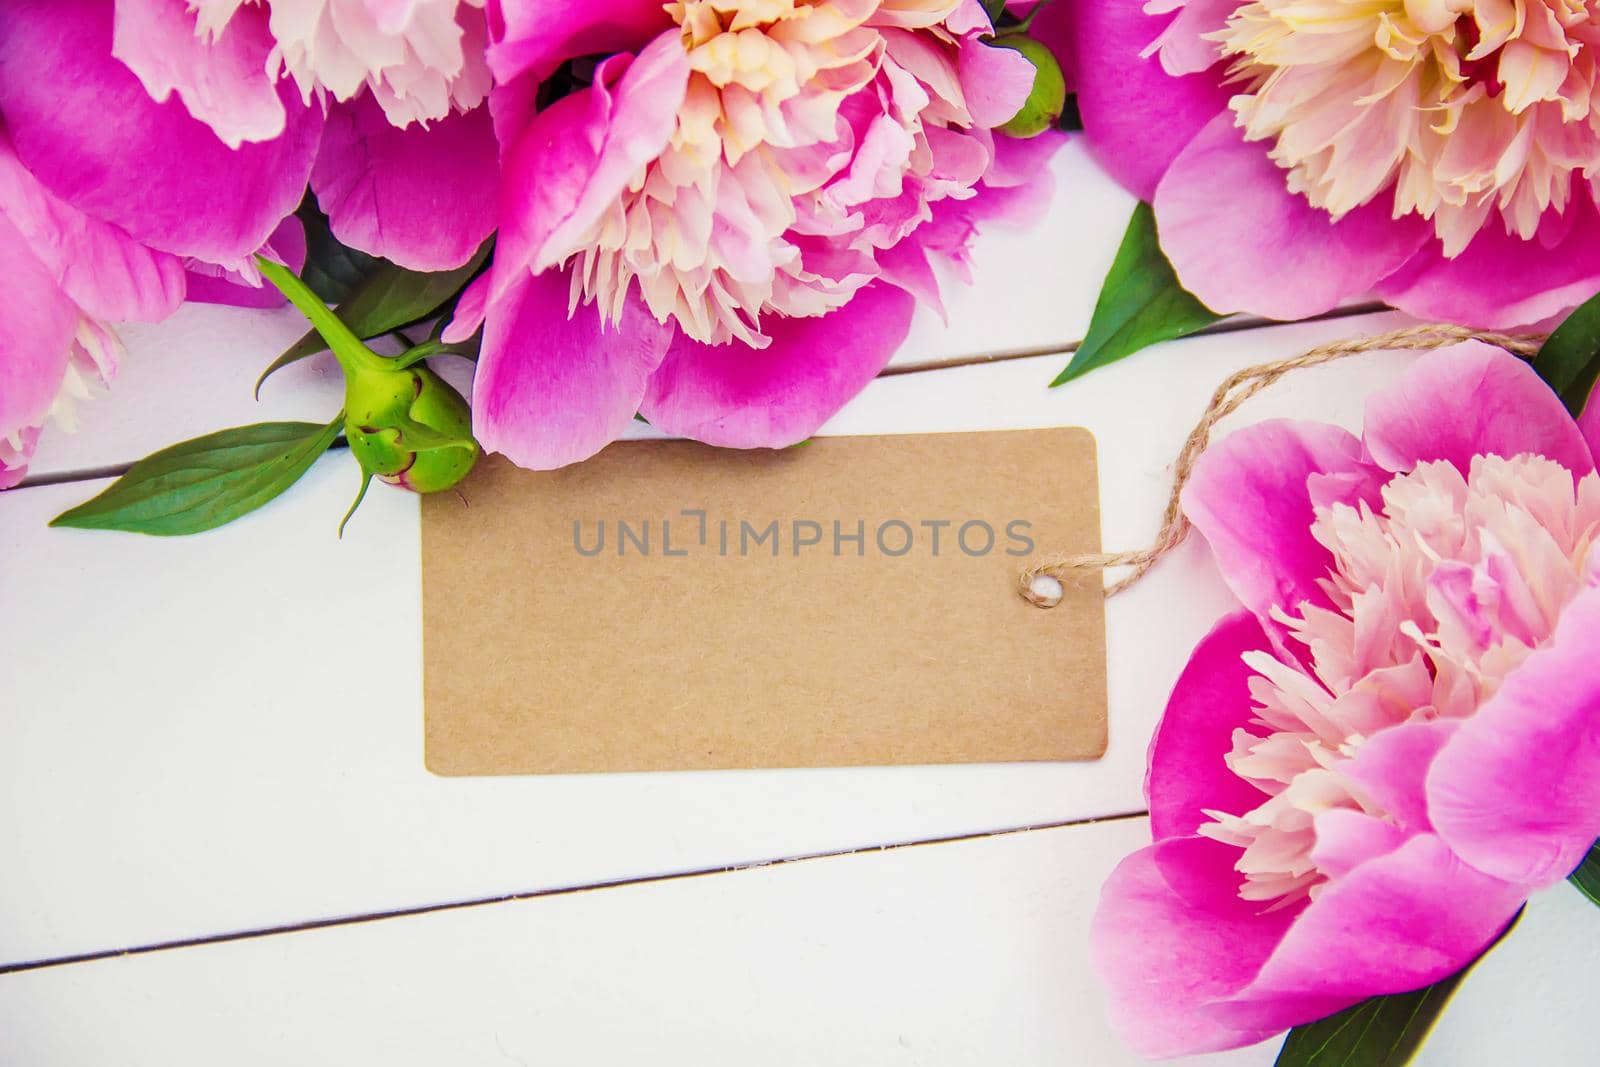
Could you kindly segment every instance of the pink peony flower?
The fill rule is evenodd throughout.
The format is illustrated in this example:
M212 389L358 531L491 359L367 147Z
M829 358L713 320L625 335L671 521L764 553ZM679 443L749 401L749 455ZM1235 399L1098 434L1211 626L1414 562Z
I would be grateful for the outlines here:
M1501 350L1470 341L1422 357L1395 385L1370 399L1361 440L1334 426L1271 421L1236 433L1206 452L1185 493L1184 506L1245 609L1221 622L1192 655L1151 745L1147 785L1154 843L1125 860L1107 882L1094 923L1093 951L1119 1031L1143 1055L1168 1056L1247 1045L1375 995L1416 989L1458 972L1497 936L1530 892L1566 877L1600 833L1600 664L1593 652L1600 621L1600 476L1594 467L1600 420L1591 408L1581 429L1529 367Z
M877 374L906 335L917 301L939 305L938 270L964 273L968 246L980 220L1018 211L1043 186L1035 180L1057 137L1018 143L990 132L1015 114L1031 89L1034 70L1020 55L981 43L992 27L976 0L641 0L601 5L507 0L491 6L491 65L501 86L493 100L504 165L499 244L493 274L469 294L448 337L470 332L488 318L474 396L475 429L483 445L529 467L554 467L588 457L617 436L637 412L669 433L734 447L781 446L804 438ZM597 55L590 83L537 109L538 86L569 60Z
M1124 4L1081 3L1074 6L1082 114L1090 143L1115 176L1154 207L1164 248L1184 285L1214 310L1294 320L1370 292L1416 316L1501 328L1530 324L1556 315L1600 289L1600 185L1600 96L1595 93L1600 14L1590 0L1463 0L1329 5L1308 0L1151 0Z

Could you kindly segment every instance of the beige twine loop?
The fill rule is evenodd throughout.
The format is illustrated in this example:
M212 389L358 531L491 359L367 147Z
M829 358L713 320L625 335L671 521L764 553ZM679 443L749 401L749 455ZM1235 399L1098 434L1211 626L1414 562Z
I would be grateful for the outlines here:
M1415 326L1373 336L1328 343L1288 359L1248 367L1230 376L1217 388L1201 420L1188 437L1174 467L1174 482L1157 537L1148 548L1126 552L1065 555L1039 560L1021 572L1018 591L1024 599L1041 608L1052 608L1062 599L1048 578L1063 583L1110 568L1132 568L1128 575L1104 589L1108 599L1139 582L1160 559L1187 539L1191 525L1182 512L1181 495L1217 424L1250 399L1294 371L1329 363L1350 356L1375 351L1430 350L1473 339L1493 344L1526 359L1536 355L1545 336L1533 334L1515 335L1481 331L1445 324Z

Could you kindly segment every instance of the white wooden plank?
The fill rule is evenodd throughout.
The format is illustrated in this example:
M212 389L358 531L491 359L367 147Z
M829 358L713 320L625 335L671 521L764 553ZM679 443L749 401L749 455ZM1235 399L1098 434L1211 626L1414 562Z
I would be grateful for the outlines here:
M1189 649L1229 602L1197 545L1109 607L1111 749L1099 763L471 780L435 780L421 766L417 504L399 492L376 491L342 543L332 532L356 484L348 457L327 458L292 494L229 529L179 542L43 528L49 516L98 489L95 484L37 487L0 496L0 643L9 661L0 702L0 850L13 874L0 881L0 962L35 959L374 911L1138 810L1146 739ZM1196 339L1151 352L1054 393L1045 389L1058 361L1039 359L882 379L835 421L831 433L871 433L1086 424L1100 438L1106 545L1137 546L1150 538L1166 492L1167 467L1216 382L1239 366L1397 320L1381 317ZM1363 395L1407 358L1368 356L1290 380L1239 417L1292 413L1357 421Z
M1087 964L1087 934L1100 883L1120 857L1146 840L1146 822L1129 821L845 857L483 907L60 967L0 977L0 1022L9 1061L40 1067L182 1067L192 1064L381 1063L386 1065L611 1064L908 1065L962 1067L981 1064L1117 1067L1140 1063L1105 1025L1102 991ZM1520 930L1472 975L1418 1062L1419 1067L1461 1067L1590 1062L1600 1031L1593 961L1600 943L1593 907L1564 885L1535 899ZM1277 1053L1271 1041L1250 1049L1182 1061L1200 1067L1266 1067Z
M81 406L79 431L69 434L54 428L45 434L30 472L38 478L126 464L166 445L224 427L274 419L328 420L340 408L342 383L330 356L280 372L264 389L260 404L252 399L252 386L260 372L308 327L294 309L267 311L189 305L158 326L132 324L119 329L129 352L111 392ZM1027 231L993 229L982 236L974 248L974 285L946 285L948 324L930 309L919 310L912 333L895 360L901 363L1066 346L1084 336L1102 278L1111 264L1135 201L1096 167L1079 141L1073 141L1051 163L1057 189L1047 215Z

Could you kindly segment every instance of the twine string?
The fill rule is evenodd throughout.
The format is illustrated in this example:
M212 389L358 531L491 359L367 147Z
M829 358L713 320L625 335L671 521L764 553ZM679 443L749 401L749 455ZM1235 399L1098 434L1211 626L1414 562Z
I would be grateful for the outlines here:
M1020 572L1019 593L1024 599L1041 608L1053 608L1061 599L1059 591L1038 580L1051 577L1061 584L1112 568L1130 568L1129 573L1103 590L1107 599L1137 584L1166 555L1185 541L1192 527L1182 511L1182 494L1218 423L1238 410L1244 403L1293 372L1373 351L1422 351L1441 348L1467 340L1480 340L1527 359L1538 353L1544 335L1496 333L1446 324L1428 324L1321 345L1291 358L1247 367L1228 377L1215 391L1202 417L1188 437L1175 462L1173 483L1158 535L1149 547L1132 551L1059 555L1038 560Z

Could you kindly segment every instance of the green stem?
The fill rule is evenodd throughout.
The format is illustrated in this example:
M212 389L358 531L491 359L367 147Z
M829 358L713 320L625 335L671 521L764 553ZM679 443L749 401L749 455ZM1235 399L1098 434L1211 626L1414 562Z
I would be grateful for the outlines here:
M348 375L359 371L388 370L386 362L369 348L299 277L282 265L257 254L256 263L262 274L280 290L307 318L329 346Z

